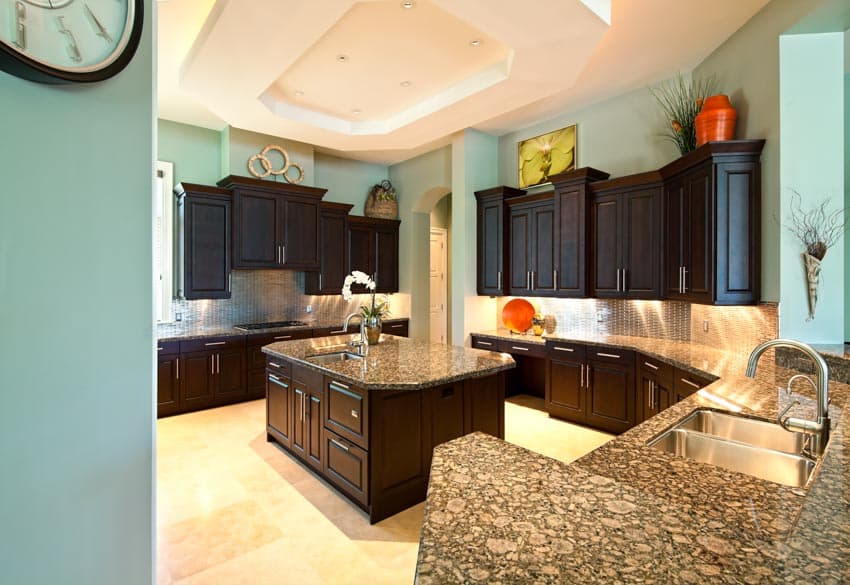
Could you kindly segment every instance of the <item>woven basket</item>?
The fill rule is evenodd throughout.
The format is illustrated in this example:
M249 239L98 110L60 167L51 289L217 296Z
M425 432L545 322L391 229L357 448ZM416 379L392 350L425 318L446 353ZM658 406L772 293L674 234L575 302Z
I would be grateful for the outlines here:
M365 215L369 217L387 219L398 219L398 203L394 200L381 200L374 194L369 194L365 203Z

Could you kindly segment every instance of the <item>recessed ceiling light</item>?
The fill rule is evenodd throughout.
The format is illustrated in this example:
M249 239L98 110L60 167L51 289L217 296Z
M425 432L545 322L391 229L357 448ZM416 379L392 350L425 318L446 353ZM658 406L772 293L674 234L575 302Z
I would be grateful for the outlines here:
M399 84L403 87L410 87L412 84L412 82L408 80L404 80L406 81L403 81Z
M404 9L410 9L414 7L415 3L411 0L409 0L402 2L401 5Z
M361 110L359 109L352 109L351 112L352 114L357 115L361 114Z
M481 40L477 39L474 39L470 41L470 45L473 47L478 47L482 44Z
M304 92L299 90L297 91L295 91L294 95L297 97L302 97L304 94Z
M342 63L347 62L349 61L349 57L344 54L340 54L335 57L337 61Z

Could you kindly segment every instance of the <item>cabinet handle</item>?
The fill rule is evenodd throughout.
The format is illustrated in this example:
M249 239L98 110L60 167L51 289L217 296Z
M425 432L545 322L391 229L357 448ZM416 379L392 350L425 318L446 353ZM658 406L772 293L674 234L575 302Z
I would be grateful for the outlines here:
M392 330L393 329L401 328L405 325L403 324L393 324L395 325L391 325Z
M215 374L215 359L213 354L210 358L211 369L210 374L213 375Z
M319 290L322 290L322 274L320 271L319 276L319 284L318 286Z
M653 407L653 382L649 380L648 397L648 402L647 406L650 411Z
M220 354L216 354L216 373L219 374L220 374Z
M480 341L480 340L476 342L478 345L488 346L488 347L493 345L494 344L490 342Z
M502 287L502 273L501 271L497 271L497 287L500 291Z
M281 366L278 364L274 362L269 362L269 365L276 368L280 368Z
M205 346L217 346L224 345L228 342L224 341L221 341L217 342L213 342L205 343Z
M512 349L520 351L529 351L529 348L525 347L513 346L511 346L511 350Z
M274 383L288 390L289 386L289 385L281 380L277 377L273 375L269 375L269 380Z
M678 293L682 294L682 266L679 267Z
M330 442L339 448L345 451L345 452L349 452L349 447L346 445L340 442L335 439L331 438Z
M622 271L622 292L626 292L628 291L627 284L627 269L623 268Z
M342 383L335 380L334 379L331 383L331 385L334 385L348 390L351 388L347 385Z
M228 278L227 291L229 294L232 290L232 273L228 273Z
M279 243L276 247L277 259L277 264L281 264L281 259L280 246Z
M529 290L530 290L531 287L530 282L530 271L527 271L526 276L526 289Z
M292 337L291 335L288 335L284 336L276 336L275 335L274 340L282 340L291 339Z
M691 381L684 378L680 378L682 382L692 387L697 389L701 389L701 386Z
M535 271L531 271L531 290L534 290L535 286L535 282L534 284L535 278Z
M597 352L597 356L601 357L605 357L619 359L622 357L619 355L614 354L599 352Z
M685 293L687 292L687 269L683 265L682 270L683 275L682 278L682 292Z
M359 418L359 413L357 410L353 409L351 411L351 416L356 419Z
M556 290L558 289L558 272L556 268L554 271L553 269L553 289Z
M180 361L178 357L175 361L176 370L175 379L178 380L180 379L179 369L179 365Z
M342 334L347 332L344 330L337 330L335 331L330 331L330 334Z
M568 352L574 352L574 349L563 347L553 346L553 349L557 351Z
M162 351L163 349L163 347L157 347L157 351Z
M620 270L619 267L616 271L616 292L620 292Z
M583 363L581 366L581 372L580 387L583 388L585 387L584 378L585 366Z
M280 381L280 378L273 374L268 374L269 378L276 381Z
M300 402L299 415L299 421L304 421L304 393L300 390L296 388L295 392L299 397Z
M645 361L644 364L646 366L653 370L658 370L659 368L659 367L651 363Z
M285 245L281 245L281 255L282 259L281 264L285 264L286 257L285 256Z

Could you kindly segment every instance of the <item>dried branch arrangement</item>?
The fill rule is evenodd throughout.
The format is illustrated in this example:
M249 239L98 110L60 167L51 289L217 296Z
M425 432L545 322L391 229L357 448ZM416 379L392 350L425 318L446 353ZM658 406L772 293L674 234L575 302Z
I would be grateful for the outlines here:
M807 253L819 260L823 260L828 249L836 243L846 229L845 209L829 211L829 199L825 200L808 210L802 209L802 197L799 192L793 190L790 208L790 218L786 226L801 242L805 246Z

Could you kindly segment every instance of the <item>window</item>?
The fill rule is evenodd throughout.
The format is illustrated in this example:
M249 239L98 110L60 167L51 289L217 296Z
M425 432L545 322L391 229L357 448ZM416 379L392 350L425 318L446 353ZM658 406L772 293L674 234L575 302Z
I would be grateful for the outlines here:
M157 323L173 322L172 311L173 285L173 244L174 224L173 163L157 161L156 166L155 187L153 197L154 219L154 271L153 275L155 303L155 314Z

